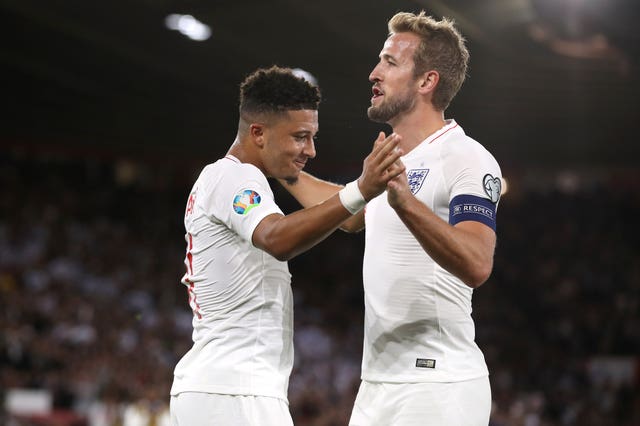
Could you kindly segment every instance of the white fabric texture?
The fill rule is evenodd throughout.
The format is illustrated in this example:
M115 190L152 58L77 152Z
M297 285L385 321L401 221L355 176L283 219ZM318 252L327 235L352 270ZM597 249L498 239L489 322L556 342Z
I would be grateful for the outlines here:
M189 391L229 394L270 396L287 400L288 381L293 361L293 309L290 274L287 265L252 245L251 238L256 226L269 214L283 214L275 203L267 180L260 170L250 164L243 164L229 156L204 168L192 189L185 213L185 223L187 246L185 261L187 271L181 282L187 286L190 304L193 310L193 346L176 365L171 395Z
M365 337L362 367L362 378L367 381L405 383L420 382L448 382L463 381L485 376L488 372L484 357L475 342L475 328L471 313L472 289L432 260L387 202L387 194L383 193L369 202L365 211L366 232L363 271L365 294ZM483 182L487 173L496 178L501 177L500 168L492 155L477 142L466 136L461 127L451 119L446 125L403 157L412 190L417 198L432 209L442 220L449 221L449 202L457 195L471 195L488 198Z

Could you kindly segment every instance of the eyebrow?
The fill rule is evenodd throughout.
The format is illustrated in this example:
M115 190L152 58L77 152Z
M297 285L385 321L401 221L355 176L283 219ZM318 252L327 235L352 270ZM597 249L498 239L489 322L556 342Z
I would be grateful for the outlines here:
M381 54L380 57L382 59L388 60L392 60L396 62L399 61L395 57L389 54L385 53L386 54Z
M297 136L301 136L310 134L314 134L313 131L309 130L298 130L291 133Z

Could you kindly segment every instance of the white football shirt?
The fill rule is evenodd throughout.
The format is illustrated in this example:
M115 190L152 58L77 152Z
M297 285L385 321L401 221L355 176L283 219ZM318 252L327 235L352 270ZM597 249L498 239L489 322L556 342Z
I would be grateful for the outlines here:
M282 212L275 203L272 191L266 178L260 170L253 165L240 163L235 157L229 156L205 167L194 185L187 203L184 222L186 231L187 251L185 262L187 271L181 282L187 286L190 305L193 311L193 345L175 367L171 396L187 391L242 395L270 396L286 400L289 377L293 361L293 310L290 273L286 262L282 262L252 245L252 234L259 222L268 215Z
M365 330L362 378L367 381L404 383L417 382L454 382L486 376L488 371L482 352L475 343L475 331L471 303L473 290L430 258L388 203L386 192L367 203L365 214L366 235L363 268L365 303ZM403 157L411 189L415 196L448 223L455 223L459 216L466 220L477 220L495 226L495 209L499 200L501 171L493 156L477 142L465 135L464 131L452 120L448 120L445 126ZM450 205L453 199L462 200Z

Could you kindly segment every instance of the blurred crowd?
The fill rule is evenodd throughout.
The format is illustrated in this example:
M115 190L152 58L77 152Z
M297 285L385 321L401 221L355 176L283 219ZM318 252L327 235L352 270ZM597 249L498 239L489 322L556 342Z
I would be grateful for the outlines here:
M184 242L182 217L192 177L171 168L2 154L0 164L0 401L9 400L15 390L45 390L51 397L52 413L36 416L15 414L8 402L0 407L0 425L153 426L168 425L168 405L173 366L190 346L191 322L186 290L182 285ZM493 400L492 426L612 425L625 426L640 425L640 246L639 242L640 192L627 175L578 185L556 185L547 181L513 187L501 202L498 217L498 242L493 275L474 295L474 314L478 343L483 350L491 373ZM364 235L339 233L290 262L295 303L295 362L289 389L291 411L297 426L346 426L359 381L363 326L361 267ZM295 202L274 183L275 196L285 210L297 209Z

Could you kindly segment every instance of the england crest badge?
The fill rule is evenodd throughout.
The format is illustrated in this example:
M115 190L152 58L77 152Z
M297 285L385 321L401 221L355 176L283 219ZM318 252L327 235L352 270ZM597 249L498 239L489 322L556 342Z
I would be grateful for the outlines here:
M429 169L412 169L407 172L407 177L409 185L411 192L415 195L420 189L425 179L429 172Z

